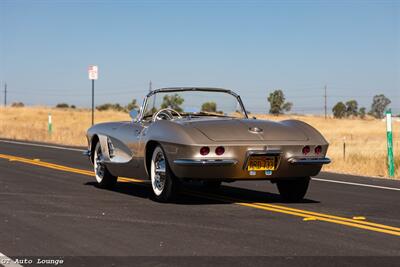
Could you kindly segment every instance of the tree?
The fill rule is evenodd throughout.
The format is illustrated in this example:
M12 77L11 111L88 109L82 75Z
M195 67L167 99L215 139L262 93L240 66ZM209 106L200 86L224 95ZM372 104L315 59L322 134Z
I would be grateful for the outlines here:
M217 107L215 102L206 102L202 104L201 111L210 112L215 112L217 111Z
M276 90L270 94L268 98L268 102L270 103L270 108L269 113L272 114L277 115L282 114L286 111L290 111L293 105L291 102L285 102L285 98L283 93L282 90Z
M97 110L102 111L108 110L123 111L125 112L126 111L125 108L120 105L121 104L116 103L114 104L110 103L107 103L97 106L96 107Z
M69 108L69 105L66 103L58 103L56 106L56 108Z
M366 108L365 107L361 107L359 110L359 115L361 119L364 119L366 115Z
M139 107L138 103L137 105L137 100L135 99L131 99L133 100L129 103L128 104L125 108L127 112L132 111L130 110L138 109Z
M375 95L373 98L373 102L371 106L370 115L371 115L376 118L383 118L384 116L384 112L387 106L391 103L390 99L389 99L382 94L378 95Z
M179 112L181 112L183 111L181 107L179 106L183 104L184 100L182 97L177 94L173 94L175 95L166 95L163 97L163 101L161 105L161 108L170 108L175 110Z
M346 102L346 117L353 116L358 116L358 104L356 100L351 100Z
M335 118L342 118L346 116L346 105L342 102L338 102L332 109L333 114Z

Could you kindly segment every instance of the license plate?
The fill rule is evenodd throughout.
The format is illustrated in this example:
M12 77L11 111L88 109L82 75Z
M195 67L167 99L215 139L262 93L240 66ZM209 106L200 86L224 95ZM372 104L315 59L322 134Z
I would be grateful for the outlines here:
M275 170L275 157L259 156L255 157L251 157L248 162L247 166L247 170L250 171L262 171L271 170L271 171Z

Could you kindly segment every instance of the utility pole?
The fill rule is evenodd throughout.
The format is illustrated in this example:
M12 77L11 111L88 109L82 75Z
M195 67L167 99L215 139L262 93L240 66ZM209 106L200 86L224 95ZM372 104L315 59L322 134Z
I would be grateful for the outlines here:
M153 91L152 90L152 82L150 79L149 86L149 92Z
M327 119L327 85L325 85L324 88L324 105L325 119Z
M5 83L4 86L4 105L6 108L7 104L7 83Z

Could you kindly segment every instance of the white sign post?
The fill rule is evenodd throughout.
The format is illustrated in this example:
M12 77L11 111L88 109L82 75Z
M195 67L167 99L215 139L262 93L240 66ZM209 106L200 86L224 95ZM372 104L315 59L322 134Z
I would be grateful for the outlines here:
M88 70L89 81L90 79L92 82L92 126L94 123L94 81L98 79L98 66L94 65L89 65Z

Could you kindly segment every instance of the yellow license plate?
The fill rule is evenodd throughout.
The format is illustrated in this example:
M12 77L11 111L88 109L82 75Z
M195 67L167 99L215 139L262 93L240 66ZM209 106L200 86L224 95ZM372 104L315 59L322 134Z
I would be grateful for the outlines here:
M247 170L250 171L258 171L275 170L275 157L258 156L256 157L251 157L248 162L247 166Z

